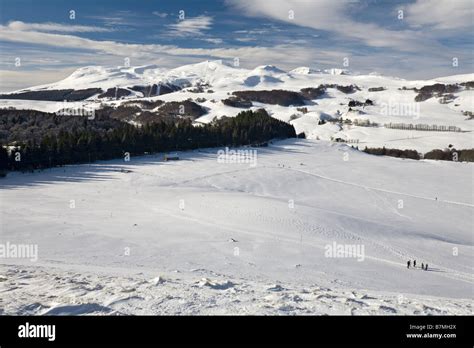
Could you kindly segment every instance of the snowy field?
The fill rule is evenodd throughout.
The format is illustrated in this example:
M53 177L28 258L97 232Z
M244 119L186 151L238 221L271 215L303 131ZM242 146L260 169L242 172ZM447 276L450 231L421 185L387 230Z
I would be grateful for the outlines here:
M163 162L163 154L133 158L128 162L118 160L57 168L34 174L11 173L0 181L0 243L38 245L37 261L21 258L0 258L0 314L371 314L472 314L474 276L473 263L473 163L417 161L367 155L343 145L313 140L286 140L258 150L255 164L217 162L217 149L179 153L180 161ZM357 247L357 255L331 253L336 247ZM415 259L418 267L407 269L406 262ZM428 271L420 270L420 263L429 263Z

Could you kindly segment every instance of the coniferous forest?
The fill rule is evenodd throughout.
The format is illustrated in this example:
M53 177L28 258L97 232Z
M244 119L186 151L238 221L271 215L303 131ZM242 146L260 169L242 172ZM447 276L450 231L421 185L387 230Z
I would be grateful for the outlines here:
M386 156L418 160L422 159L442 160L447 161L474 162L474 149L467 149L457 150L453 148L445 149L444 150L438 149L432 150L424 154L425 155L419 153L415 150L411 150L407 149L405 150L386 148L385 147L379 148L371 148L365 147L364 152L369 154L382 156Z
M243 111L235 117L224 117L209 124L194 125L190 119L178 119L173 122L159 120L139 127L102 115L92 120L82 117L67 117L43 113L38 116L36 112L15 110L12 117L12 109L6 114L0 115L0 170L4 172L8 170L18 170L25 171L78 163L86 163L123 157L127 152L131 156L151 153L223 146L234 146L258 144L277 138L297 137L293 126L269 116L265 109L254 111ZM15 122L16 130L8 126Z

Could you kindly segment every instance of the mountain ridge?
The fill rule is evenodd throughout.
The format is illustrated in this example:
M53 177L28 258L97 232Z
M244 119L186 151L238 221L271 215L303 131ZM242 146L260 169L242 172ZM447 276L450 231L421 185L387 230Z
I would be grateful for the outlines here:
M470 131L474 131L472 102L473 98L474 74L451 75L430 80L409 80L377 74L360 75L353 72L333 71L317 71L310 67L299 67L287 72L273 65L264 65L251 69L246 69L218 60L185 65L170 69L163 69L155 65L145 65L129 67L114 67L92 66L80 68L64 79L51 84L37 86L7 94L0 95L0 108L29 109L53 113L68 108L83 108L95 110L107 108L117 109L117 113L131 115L126 119L133 124L139 124L139 119L158 120L161 114L160 108L179 109L179 105L191 105L193 109L201 109L206 111L201 115L187 114L186 107L182 108L183 113L176 113L175 118L190 117L198 124L207 123L225 116L233 117L243 110L264 108L273 117L292 124L298 133L303 133L310 139L351 142L370 147L381 147L417 150L423 152L452 145L458 148L474 148ZM135 101L157 103L158 107L151 111L139 104L134 108L126 104ZM444 129L458 129L455 134Z

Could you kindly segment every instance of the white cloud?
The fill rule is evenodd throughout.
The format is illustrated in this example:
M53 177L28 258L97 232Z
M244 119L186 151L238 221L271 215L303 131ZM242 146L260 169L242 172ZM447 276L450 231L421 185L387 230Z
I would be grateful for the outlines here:
M44 33L45 32L14 30L4 26L0 26L0 40L8 42L16 42L34 44L39 44L54 47L60 47L66 49L82 49L103 52L126 57L131 57L137 54L142 55L148 52L152 53L153 49L166 49L166 46L156 45L142 45L118 43L114 41L100 41L88 39L72 35L66 34Z
M219 38L203 38L202 40L210 43L217 44L222 44L223 42L223 40Z
M154 60L159 59L164 60L168 57L170 64L176 64L176 56L191 57L195 59L220 58L224 58L232 59L236 57L246 60L252 65L251 61L265 59L267 64L274 59L281 61L290 61L293 59L301 60L309 59L312 53L307 48L299 47L297 57L288 57L289 52L294 52L295 48L288 45L277 45L273 47L238 47L216 48L182 48L172 45L144 44L130 44L111 41L101 41L89 39L67 34L61 34L16 30L0 25L0 41L21 43L26 44L40 44L50 47L59 47L64 48L63 55L69 55L69 53L64 51L68 49L76 49L92 51L98 54L106 54L122 58L127 57L145 60ZM214 38L201 38L206 40ZM323 49L317 51L326 52ZM45 47L44 52L48 51ZM216 43L220 42L218 38Z
M27 23L20 21L13 21L9 22L6 28L13 30L20 31L28 31L51 32L61 32L65 33L82 32L110 32L114 29L92 26L74 25L49 22L43 23Z
M332 32L343 38L360 41L371 47L382 48L394 48L403 51L417 51L421 49L436 46L437 42L422 32L411 30L388 30L374 23L358 22L350 17L349 10L358 4L351 0L324 0L312 1L290 0L226 0L227 3L247 15L259 17L267 17L300 26Z
M186 18L179 21L175 24L170 24L168 27L172 29L171 34L175 36L185 37L186 36L196 36L203 35L203 32L210 29L214 18L207 16L199 16L197 17Z
M157 11L153 11L152 14L161 18L166 18L168 15L168 13L161 12Z
M110 26L114 25L119 26L128 25L132 25L136 23L128 21L122 16L118 15L111 14L113 15L103 16L96 16L94 15L86 16L86 18L102 21L106 26Z
M251 37L238 37L240 38L235 38L236 41L243 42L250 42L255 41L258 39Z
M408 23L414 27L429 26L433 29L444 30L452 30L465 29L474 26L474 2L471 0L418 0L414 3L406 6L406 19Z

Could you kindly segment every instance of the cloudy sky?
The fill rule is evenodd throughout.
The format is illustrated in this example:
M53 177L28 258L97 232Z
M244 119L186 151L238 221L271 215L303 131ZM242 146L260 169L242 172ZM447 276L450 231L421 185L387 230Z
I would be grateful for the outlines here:
M361 73L374 72L406 78L425 78L474 72L474 0L201 0L146 1L126 0L0 0L0 91L7 91L59 80L70 74L76 68L88 65L102 65L121 66L127 60L133 65L155 64L169 68L210 59L239 60L242 67L251 68L264 64L272 64L284 69L306 66L317 68L344 68Z

